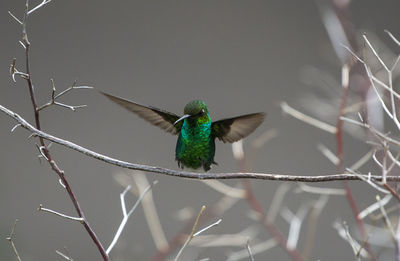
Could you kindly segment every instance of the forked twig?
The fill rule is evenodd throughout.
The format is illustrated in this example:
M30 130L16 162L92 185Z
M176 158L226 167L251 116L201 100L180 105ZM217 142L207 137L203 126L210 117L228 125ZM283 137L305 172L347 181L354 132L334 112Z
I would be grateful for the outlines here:
M126 206L125 203L125 197L126 193L130 190L130 186L127 186L127 187L120 195L121 206L122 210L123 218L117 231L112 241L106 251L107 255L109 254L117 242L122 233L123 230L129 218L135 210L142 200L146 194L158 181L154 181L152 185L150 185L145 189L136 202L132 208L127 212Z
M21 259L17 250L14 243L15 230L17 222L18 222L18 220L17 218L14 222L10 235L6 238L10 243L14 253L18 261L21 261Z

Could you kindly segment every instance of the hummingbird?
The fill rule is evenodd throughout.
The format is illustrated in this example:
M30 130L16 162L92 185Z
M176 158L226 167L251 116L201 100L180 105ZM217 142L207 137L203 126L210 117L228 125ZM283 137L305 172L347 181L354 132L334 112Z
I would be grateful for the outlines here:
M213 122L210 117L208 109L204 101L198 100L189 101L184 108L184 116L179 116L173 113L150 106L146 106L126 99L114 96L104 92L100 92L105 96L115 103L136 114L143 119L167 132L178 136L175 152L175 158L180 168L186 167L196 169L202 167L206 172L211 169L211 164L219 165L214 161L215 151L215 140L216 138L225 143L227 142L232 143L237 141L247 136L255 130L264 121L265 113L261 112L243 115L231 118L224 119Z

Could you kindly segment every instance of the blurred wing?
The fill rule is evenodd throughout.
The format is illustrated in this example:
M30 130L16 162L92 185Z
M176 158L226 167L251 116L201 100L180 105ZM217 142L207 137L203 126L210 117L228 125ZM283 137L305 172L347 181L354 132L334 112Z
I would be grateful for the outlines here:
M254 114L249 114L227 119L220 120L212 123L212 127L213 135L225 143L227 142L232 143L237 141L247 136L251 133L263 122L265 115L264 113L252 113Z
M154 125L159 127L167 132L171 133L174 135L178 134L181 128L183 123L179 122L174 126L174 122L180 118L179 116L169 112L158 109L153 107L141 105L137 103L118 97L102 92L100 92L112 101L123 107L128 110L136 114L140 117Z

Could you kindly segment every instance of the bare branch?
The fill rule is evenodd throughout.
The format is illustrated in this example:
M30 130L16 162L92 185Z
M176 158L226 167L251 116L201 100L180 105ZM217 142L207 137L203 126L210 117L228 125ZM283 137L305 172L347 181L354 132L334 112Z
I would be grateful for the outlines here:
M330 150L324 145L320 143L317 147L320 151L330 162L336 166L339 162L339 158Z
M366 123L359 122L349 118L345 117L341 117L341 120L370 130L370 131L378 137L383 139L390 143L391 143L400 147L400 141L399 141L388 136L388 135L381 132L377 130L368 124Z
M222 221L222 219L218 219L217 221L211 224L200 230L194 234L193 233L193 237L199 236L200 234L209 229L220 224Z
M267 216L267 219L271 221L272 222L274 222L279 212L279 210L282 204L284 197L289 190L290 189L290 185L287 183L282 183L277 189L275 193L269 208Z
M369 151L362 157L349 168L353 170L358 170L360 168L370 159L373 154L374 150L372 149Z
M123 218L117 231L112 241L106 251L107 255L108 255L113 248L117 242L122 233L123 230L129 218L135 210L146 194L156 183L157 185L157 181L156 180L153 184L147 187L140 196L132 208L127 213L125 202L125 197L126 193L130 190L130 186L127 187L120 195L121 207L123 215Z
M387 190L380 187L376 184L373 181L371 177L372 177L371 173L368 174L368 177L366 177L363 175L358 174L355 172L349 169L346 170L355 175L359 175L360 179L361 179L366 182L371 186L377 190L385 194L389 194L391 192ZM382 180L383 182L383 177Z
M304 245L303 256L305 260L310 260L309 256L311 255L313 247L314 247L315 243L315 237L317 230L317 226L318 220L323 209L326 205L329 199L329 196L327 195L322 194L317 201L313 204L312 205L311 214L310 212L309 218L307 222L307 229L305 238L301 240L306 243L304 243Z
M190 244L197 247L214 247L218 248L224 246L228 246L241 247L246 244L248 239L256 237L258 233L260 233L259 227L255 225L249 227L244 230L234 234L216 234L200 235L193 238Z
M381 199L379 195L377 195L376 198L377 202L379 205L380 210L384 217L385 222L387 227L388 227L390 233L395 243L395 245L397 245L398 237L397 239L396 234L389 218L387 214L381 201Z
M75 83L70 87L56 95L55 93L56 91L55 85L53 79L50 79L52 87L51 100L45 104L37 108L37 111L40 111L52 105L56 105L62 107L67 108L73 111L76 111L76 109L85 107L88 105L78 105L74 106L61 103L57 101L56 100L63 95L70 91L74 89L93 89L93 87L87 86L75 86Z
M382 207L389 203L392 198L392 196L391 194L387 194L383 199L378 202L376 202L373 204L369 206L363 210L358 214L358 216L360 219L364 219L364 218L380 208L382 205Z
M182 171L178 171L165 168L126 162L97 153L71 142L46 133L37 129L30 124L18 114L0 105L0 110L21 124L22 127L42 138L77 151L87 156L106 162L110 164L129 169L139 170L156 173L173 176L197 179L260 179L278 181L286 181L317 182L325 182L343 180L361 180L361 177L369 178L375 181L381 181L382 177L379 175L374 175L344 174L318 175L314 176L277 174L240 172L236 173L203 173ZM400 176L387 176L387 181L400 182ZM358 123L362 126L365 126L361 123Z
M349 243L352 248L352 249L357 260L361 261L360 256L365 257L363 258L368 258L369 256L368 252L364 249L362 245L355 240L350 234L347 224L344 221L341 225L338 221L333 224L334 227L337 231L340 237L342 237L345 241Z
M298 241L300 234L302 223L307 214L310 207L310 205L308 204L302 204L296 214L293 214L288 208L284 208L281 213L285 220L290 224L289 233L287 241L287 248L290 249L295 249L297 246Z
M17 218L14 222L14 224L11 231L10 235L6 238L10 243L14 253L18 261L21 261L21 259L17 250L14 243L15 230L17 222L18 222L18 220Z
M31 9L31 10L27 12L27 15L29 15L45 5L51 2L53 0L43 0L42 2L35 7Z
M50 209L44 208L41 203L38 209L36 210L41 211L42 211L56 215L66 219L74 221L79 221L77 222L83 223L84 221L84 219L80 217L74 217L63 214Z
M400 41L395 38L391 32L387 30L384 30L391 38L396 44L400 46Z
M252 246L252 251L253 255L255 255L266 251L278 245L276 241L273 239L272 239L267 240L267 241L256 244ZM236 261L244 259L249 257L249 254L247 249L244 249L230 254L227 260L228 261Z
M184 248L188 245L193 238L194 236L195 231L197 228L198 223L200 218L204 211L206 207L204 206L203 205L196 219L192 228L192 230L189 236L181 248L174 260L174 261L178 261L183 252Z
M157 212L154 202L152 194L152 189L147 194L147 196L143 198L142 203L143 210L145 215L148 226L154 241L158 249L162 249L168 246L168 242L166 238L165 234L162 228ZM137 185L138 189L138 194L142 194L149 185L150 185L147 179L145 174L142 172L132 174L132 177ZM133 192L133 188L129 191Z
M217 180L204 180L203 183L214 189L219 192L231 197L238 198L245 198L246 194L246 192L245 190L233 187L231 187Z
M304 192L316 194L327 195L346 195L346 191L343 189L326 188L316 187L310 186L305 184L301 182L298 182L299 187L295 190L295 193Z
M68 253L66 254L65 254L62 252L58 250L54 251L63 258L68 261L72 261L74 260L70 257ZM65 251L67 252L67 250L65 247Z
M16 21L18 22L16 23L20 23L18 24L23 25L23 21L22 23L11 11L8 11L9 15Z
M247 250L251 261L254 261L254 257L251 249L249 244L249 240L248 238L246 245Z
M378 54L377 52L371 44L365 34L363 34L364 41L365 41L375 56L387 72L388 70L389 72L389 69Z
M290 115L295 118L296 118L313 126L323 130L332 134L335 134L337 131L336 127L333 126L304 114L301 112L289 106L285 101L280 104L281 106L282 111Z

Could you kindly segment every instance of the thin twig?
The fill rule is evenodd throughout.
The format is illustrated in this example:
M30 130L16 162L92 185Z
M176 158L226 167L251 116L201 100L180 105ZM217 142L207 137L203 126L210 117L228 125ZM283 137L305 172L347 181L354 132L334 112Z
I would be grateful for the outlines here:
M203 206L202 207L193 225L192 230L189 236L185 242L176 256L174 260L174 261L178 261L183 252L184 248L188 245L193 238L194 236L195 231L196 231L199 220L201 216L206 208L207 207Z
M388 228L393 240L395 245L397 245L397 240L396 234L389 218L384 208L384 206L379 195L377 195L376 198L377 202L379 206L379 208L384 217L384 222L385 220L386 225Z
M151 189L147 194L148 195L142 199L142 205L145 217L150 231L157 248L158 250L168 247L168 242L165 235L160 222L152 195ZM141 172L132 174L132 177L137 185L138 189L138 194L143 193L145 189L150 185L145 174ZM133 189L130 190L133 192Z
M123 218L117 231L112 241L106 251L107 255L109 255L109 254L117 242L122 233L123 230L129 218L135 210L142 200L148 191L156 184L158 184L156 180L152 185L150 185L145 189L136 202L132 208L127 212L125 202L125 197L126 193L130 190L130 186L127 187L120 195L121 206L123 215Z
M36 210L41 211L42 211L56 215L69 220L77 221L81 223L85 222L84 221L84 219L80 217L74 217L63 214L50 209L44 208L41 203L38 209Z
M291 250L296 248L300 236L300 232L303 221L307 214L310 207L310 205L308 204L302 204L296 214L293 214L288 208L284 208L281 213L281 214L284 218L290 225L287 242L287 248Z
M375 211L379 209L380 209L381 205L382 207L389 203L392 198L392 195L388 194L381 200L378 201L380 202L376 202L364 209L365 210L360 211L359 215L358 215L360 219L364 219L367 216L371 214Z
M193 236L194 237L198 236L205 231L215 226L219 225L222 221L222 219L218 219L217 221L209 225L195 233Z
M384 30L391 38L396 44L400 46L400 41L395 38L391 32L387 30Z
M246 244L246 248L247 250L251 261L254 261L254 257L251 249L249 243L249 239L248 239Z
M67 254L65 254L62 252L58 250L54 251L63 258L68 261L73 261L73 259L69 256L68 252ZM66 248L65 250L67 250Z
M298 183L299 187L294 191L295 193L304 192L316 194L327 195L346 195L346 191L344 189L326 188L316 187L310 186L306 184L300 182Z
M266 251L276 246L277 246L277 242L273 239L269 239L269 240L257 244L252 246L252 251L253 255L255 255ZM227 261L237 261L243 259L248 258L248 250L246 249L244 249L239 251L231 253L228 258Z
M335 134L337 131L336 127L333 126L321 121L311 117L289 106L286 102L284 102L280 103L282 111L290 115L295 118L296 118L313 126L323 130L330 133Z
M271 221L271 222L275 222L275 220L278 214L285 196L286 194L290 189L291 188L289 184L287 183L282 183L276 190L267 213L267 219Z
M29 94L34 114L36 130L41 131L40 113L39 113L33 85L30 67L30 44L27 33L27 19L30 14L42 7L52 0L44 0L38 5L29 11L29 0L26 0L25 9L22 21L22 41L20 41L25 50L25 73L18 72L15 67L15 58L10 70L13 80L15 80L14 75L18 74L26 80L28 86ZM60 169L51 155L44 141L44 138L39 136L40 148L52 169L58 176L65 188L78 214L79 218L82 218L82 224L98 249L104 260L108 261L109 259L102 244L86 219L78 201L70 185L65 176L64 171Z
M21 261L21 259L17 250L14 243L15 230L17 222L18 222L18 220L17 218L14 222L14 224L11 231L10 235L6 238L10 243L14 253L18 261Z
M90 150L74 143L46 133L34 127L30 124L18 114L0 105L0 110L21 124L22 127L33 133L37 136L55 143L69 148L88 156L105 162L114 165L124 168L138 170L167 175L178 177L197 179L260 179L278 181L286 181L317 182L326 182L342 180L361 180L360 175L350 174L341 174L319 175L314 176L308 175L295 175L279 174L257 173L246 172L228 173L213 173L209 172L205 173L181 171L178 171L160 167L125 162ZM387 176L387 181L400 182L400 176ZM381 181L382 177L379 175L374 175L370 178L376 181ZM363 177L368 178L368 175L362 175Z
M303 253L302 253L305 260L310 260L310 256L312 252L312 250L315 245L315 236L317 232L317 226L318 220L323 209L326 205L329 199L329 195L324 195L323 193L318 200L312 205L312 209L309 218L307 222L307 229L305 239L301 240L304 242L304 248Z
M231 197L240 198L245 198L246 194L246 192L242 189L231 187L217 180L204 180L203 183L219 192Z
M339 235L343 239L347 242L348 242L351 247L356 258L356 260L361 261L360 256L367 258L369 257L369 253L364 249L362 245L355 240L350 234L347 224L344 222L342 223L336 222L332 225L337 231Z
M74 106L61 103L56 101L58 98L70 91L74 89L93 89L93 87L87 86L75 86L76 83L74 81L74 84L70 87L68 88L56 95L55 93L56 91L55 84L53 79L50 79L52 87L51 100L45 104L37 108L38 111L40 111L52 105L56 105L62 107L67 108L73 111L76 111L76 109L85 107L88 105L78 105Z

